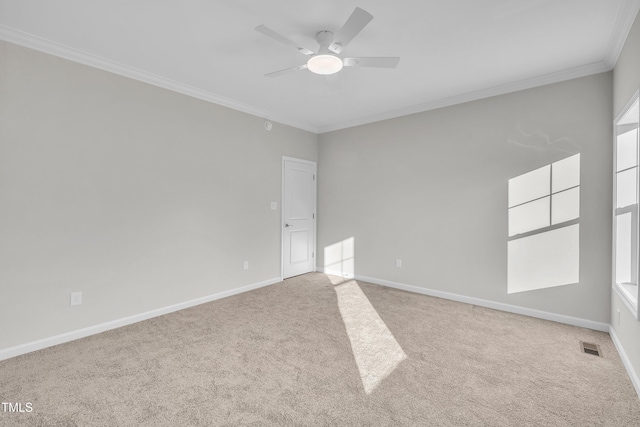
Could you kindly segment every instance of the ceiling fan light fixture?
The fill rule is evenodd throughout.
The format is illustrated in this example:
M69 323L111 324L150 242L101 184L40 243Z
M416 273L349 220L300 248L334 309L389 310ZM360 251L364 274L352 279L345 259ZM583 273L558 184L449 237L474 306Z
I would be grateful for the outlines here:
M307 68L312 72L318 74L324 75L328 75L336 73L340 71L343 67L343 61L336 56L328 54L319 54L321 55L316 55L309 59L307 63Z

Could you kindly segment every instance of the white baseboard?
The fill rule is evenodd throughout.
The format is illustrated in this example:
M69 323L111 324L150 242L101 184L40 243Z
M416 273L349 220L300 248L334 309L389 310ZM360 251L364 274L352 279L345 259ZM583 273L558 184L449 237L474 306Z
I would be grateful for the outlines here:
M257 283L199 298L169 306L111 321L50 337L4 349L0 349L0 361L38 350L64 343L124 326L173 312L220 299L274 284L282 281L280 277L267 280Z
M617 336L613 327L610 327L609 333L614 344L617 350L626 369L629 377L640 399L640 379L637 374L632 365L630 360Z
M640 399L640 379L633 367L628 356L611 325L604 323L527 308L486 300L421 287L359 275L344 275L339 272L334 272L318 268L317 271L355 279L379 285L416 293L475 305L552 321L577 326L609 333L617 351L627 371L629 377Z
M475 305L528 316L586 328L605 332L609 332L609 324L553 313L487 300L442 291L423 288L421 287L356 275L356 280L361 280L367 282L412 292Z
M586 328L605 332L609 332L609 324L558 314L487 300L436 290L396 282L359 275L356 275L352 278L375 284L420 294L451 300L465 303L494 309L528 316ZM321 268L317 268L319 272L331 273Z

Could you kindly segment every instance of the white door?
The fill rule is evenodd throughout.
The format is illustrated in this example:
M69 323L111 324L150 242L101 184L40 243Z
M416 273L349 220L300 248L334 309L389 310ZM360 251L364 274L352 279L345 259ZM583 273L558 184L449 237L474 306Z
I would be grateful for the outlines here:
M282 267L283 279L310 272L315 270L315 219L316 197L316 164L313 162L283 157L283 197L282 240L283 244L282 251Z

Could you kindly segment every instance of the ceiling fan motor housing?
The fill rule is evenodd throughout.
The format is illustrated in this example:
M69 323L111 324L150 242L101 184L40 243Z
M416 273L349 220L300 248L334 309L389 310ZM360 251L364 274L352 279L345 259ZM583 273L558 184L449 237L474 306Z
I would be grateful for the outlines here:
M316 40L319 45L319 54L323 53L327 53L329 45L333 42L334 38L333 32L325 30L321 30L316 35Z
M316 38L319 48L316 52L302 46L263 25L258 25L255 30L282 43L294 48L304 55L312 56L305 64L266 74L269 78L292 72L306 69L317 74L327 75L339 72L342 68L355 66L362 67L395 68L399 61L399 57L381 57L343 58L339 57L343 49L373 18L371 14L360 8L356 7L354 11L335 36L333 32L326 30L322 30L316 33Z

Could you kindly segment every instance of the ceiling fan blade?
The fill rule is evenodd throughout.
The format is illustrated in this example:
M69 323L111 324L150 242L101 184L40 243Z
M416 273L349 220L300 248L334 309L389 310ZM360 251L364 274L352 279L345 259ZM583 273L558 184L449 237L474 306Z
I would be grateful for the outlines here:
M337 54L341 52L344 47L373 19L373 15L358 7L354 11L342 28L337 34L334 40L327 49Z
M275 77L295 71L300 70L307 69L307 64L303 64L295 67L289 68L282 70L266 74L265 75L265 76L270 77Z
M255 30L265 35L282 43L293 47L303 54L308 55L312 55L316 53L304 47L299 46L298 44L291 40L285 37L271 29L263 25L260 25L255 28Z
M394 68L398 65L400 58L398 57L362 57L358 58L343 58L343 66L366 67L389 68Z

